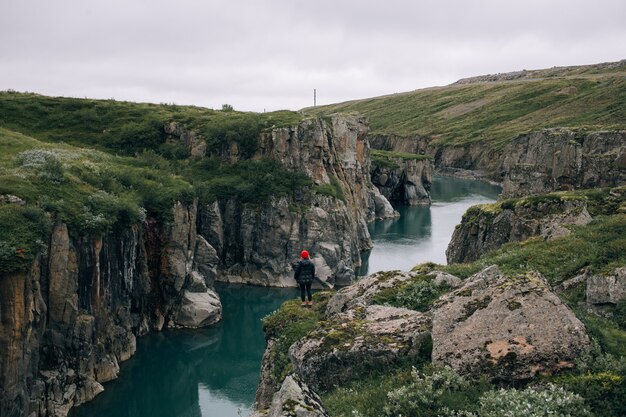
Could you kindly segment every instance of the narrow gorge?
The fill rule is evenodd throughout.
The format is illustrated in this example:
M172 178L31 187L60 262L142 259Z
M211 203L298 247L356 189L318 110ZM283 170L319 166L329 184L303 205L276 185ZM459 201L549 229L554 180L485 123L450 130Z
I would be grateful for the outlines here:
M366 119L336 116L329 120L311 119L292 127L272 129L260 136L258 149L251 159L271 159L292 170L303 170L313 184L286 197L272 197L258 205L243 204L235 198L202 205L195 199L176 202L164 218L150 218L128 227L117 226L109 233L98 235L80 235L64 222L56 222L51 232L48 245L38 253L28 270L3 274L0 284L1 295L0 364L2 415L66 416L70 408L90 400L104 389L102 384L118 377L120 363L134 355L137 337L167 328L208 326L221 320L221 304L213 286L216 281L273 286L293 286L292 265L302 248L309 248L324 284L330 286L351 284L360 265L360 252L371 247L367 221L396 215L389 203L371 183ZM192 155L203 158L204 138L171 125L165 127L170 141L188 147ZM6 195L5 204L19 206L27 203L18 197ZM241 156L235 145L227 150L234 163Z

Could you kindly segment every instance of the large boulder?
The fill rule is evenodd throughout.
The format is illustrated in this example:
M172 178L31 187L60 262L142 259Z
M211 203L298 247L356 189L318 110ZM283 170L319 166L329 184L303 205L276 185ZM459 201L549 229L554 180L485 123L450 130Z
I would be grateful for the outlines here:
M208 326L218 322L221 318L221 313L222 309L220 300L216 292L208 288L205 292L198 292L184 291L180 308L175 320L176 324L185 327L195 328Z
M512 278L501 273L497 266L491 266L466 280L463 286L442 297L432 311L433 363L447 365L462 373L478 376L486 375L496 380L526 380L537 374L552 374L564 368L573 367L575 358L590 348L590 341L584 326L550 289L545 279L539 273L531 272Z
M371 370L381 369L402 359L419 357L429 338L430 316L408 309L375 305L364 307L356 307L345 312L328 318L324 325L313 333L292 345L289 352L295 373L315 389L329 389L336 385L342 384Z

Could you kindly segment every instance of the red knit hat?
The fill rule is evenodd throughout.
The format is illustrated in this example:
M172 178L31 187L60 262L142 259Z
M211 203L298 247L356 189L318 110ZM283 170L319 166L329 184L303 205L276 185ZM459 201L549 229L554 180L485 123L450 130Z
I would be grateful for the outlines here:
M307 259L309 258L309 254L308 251L304 250L303 250L300 255L302 259Z

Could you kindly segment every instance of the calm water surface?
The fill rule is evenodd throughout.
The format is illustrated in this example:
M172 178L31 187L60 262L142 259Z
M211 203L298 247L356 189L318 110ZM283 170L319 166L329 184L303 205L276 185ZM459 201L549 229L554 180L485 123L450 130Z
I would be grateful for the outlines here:
M480 181L456 179L449 177L434 177L431 190L432 206L398 207L401 217L395 220L384 220L370 224L369 228L374 244L372 251L364 254L364 264L358 274L366 275L383 270L400 270L407 271L416 265L428 261L446 264L445 252L455 227L459 223L464 212L472 205L493 202L498 198L501 188Z
M260 363L265 345L260 320L287 299L297 297L296 289L263 288L248 286L217 286L223 305L223 322L209 329L181 331L167 331L138 338L136 355L121 365L120 378L105 385L105 391L89 403L72 410L69 417L246 417L250 414L259 377ZM399 209L402 216L399 220L377 222L369 225L375 246L369 255L367 273L395 269L408 270L417 264L428 260L445 264L445 250L455 226L470 205L494 201L497 197L500 188L479 182L442 177L435 178L431 191L433 202L432 207L407 207Z
M120 378L105 385L105 391L92 401L73 410L69 417L226 417L249 416L253 404L265 344L260 319L278 308L286 299L295 298L298 294L295 289L283 289L246 286L220 286L216 287L222 300L224 320L216 326L208 329L177 331L168 331L152 334L138 339L136 353L133 358L121 364Z

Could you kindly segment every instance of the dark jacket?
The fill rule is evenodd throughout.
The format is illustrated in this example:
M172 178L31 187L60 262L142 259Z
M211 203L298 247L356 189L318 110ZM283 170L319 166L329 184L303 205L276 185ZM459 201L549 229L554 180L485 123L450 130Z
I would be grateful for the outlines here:
M314 279L315 273L315 265L308 259L301 260L296 266L294 277L296 281L300 284L305 284L312 283Z

